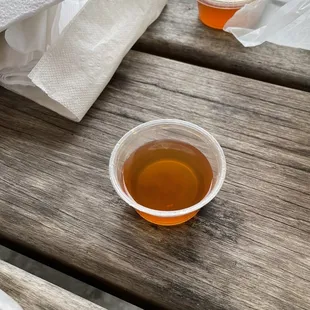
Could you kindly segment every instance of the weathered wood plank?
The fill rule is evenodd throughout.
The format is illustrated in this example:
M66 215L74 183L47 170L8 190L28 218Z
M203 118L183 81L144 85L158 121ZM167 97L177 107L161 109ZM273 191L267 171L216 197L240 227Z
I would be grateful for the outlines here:
M48 282L30 274L21 269L20 269L0 260L0 289L2 290L10 296L25 310L41 310L43 309L54 310L101 310L105 309L82 298Z
M114 78L81 123L72 123L2 88L0 96L0 236L58 260L114 286L162 309L251 309L286 310L310 308L310 209L309 201L310 155L309 93L286 88L136 52L130 52L117 72ZM170 117L179 118L194 122L212 132L224 148L228 166L227 179L220 193L195 219L184 225L170 228L156 227L147 223L117 197L110 183L108 173L108 160L114 145L125 132L144 121Z
M138 50L178 60L244 76L285 86L310 91L310 81L309 77L310 67L310 52L305 50L285 47L267 43L254 48L244 48L233 36L222 31L214 30L205 26L199 21L196 1L182 0L168 0L168 5L160 17L147 31L138 42L134 48Z

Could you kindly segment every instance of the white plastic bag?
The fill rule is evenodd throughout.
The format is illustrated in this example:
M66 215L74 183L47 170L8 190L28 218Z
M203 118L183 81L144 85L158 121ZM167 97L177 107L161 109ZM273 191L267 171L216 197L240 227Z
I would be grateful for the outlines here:
M231 33L246 47L256 46L268 41L276 44L298 48L310 49L310 0L257 0L245 6L234 15L225 25L224 30Z

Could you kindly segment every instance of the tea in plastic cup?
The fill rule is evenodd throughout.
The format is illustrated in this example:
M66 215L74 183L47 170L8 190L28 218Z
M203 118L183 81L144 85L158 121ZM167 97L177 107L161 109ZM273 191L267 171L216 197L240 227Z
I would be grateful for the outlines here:
M141 217L155 224L168 226L180 224L187 221L197 214L199 210L207 204L216 196L223 184L226 172L226 162L223 150L214 137L204 129L189 122L173 119L163 119L148 122L135 127L123 136L116 145L111 155L109 166L109 173L112 184L117 193L125 202L136 210ZM198 180L207 180L207 176L203 175L209 166L213 178L205 189ZM128 175L133 179L134 184L140 184L139 190L135 187L131 188L131 183L127 183ZM195 171L186 165L188 160L196 159L197 155L197 162L191 162L196 167ZM158 209L157 205L162 203L166 205L164 209ZM168 203L171 198L177 202ZM175 209L177 205L185 207ZM163 156L159 161L156 156ZM136 164L128 166L128 162ZM204 196L197 196L198 192ZM178 157L175 161L173 156ZM208 167L204 166L207 162ZM206 191L197 191L202 189Z
M210 27L217 29L223 29L226 23L236 12L245 5L253 1L254 0L198 0L199 17L202 23Z

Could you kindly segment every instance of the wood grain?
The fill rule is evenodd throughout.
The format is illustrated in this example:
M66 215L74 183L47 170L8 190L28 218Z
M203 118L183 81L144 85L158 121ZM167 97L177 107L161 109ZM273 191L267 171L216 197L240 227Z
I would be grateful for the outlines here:
M272 310L310 309L310 157L309 93L282 87L136 52L130 52L110 83L80 124L73 123L23 98L2 89L0 95L0 236L64 263L90 276L115 286L137 298L161 309ZM138 124L153 119L171 117L188 120L208 129L223 146L227 159L228 171L225 183L218 196L191 221L178 227L165 228L148 224L117 197L109 181L108 162L112 149L121 136Z
M25 310L40 310L44 309L53 310L103 310L105 309L63 289L24 271L5 262L0 260L0 289L2 290L10 296Z
M257 47L251 48L245 48L231 35L222 31L212 29L207 27L200 22L198 18L198 11L196 1L182 0L168 0L168 4L160 17L149 29L136 44L135 49L146 52L190 63L240 75L285 86L310 91L310 81L309 77L310 67L310 51L285 47L267 43Z

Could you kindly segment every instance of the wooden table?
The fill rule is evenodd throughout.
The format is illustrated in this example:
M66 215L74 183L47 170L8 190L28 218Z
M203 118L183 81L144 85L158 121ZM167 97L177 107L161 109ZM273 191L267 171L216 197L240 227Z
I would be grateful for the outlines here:
M130 51L110 83L81 123L73 123L21 97L3 89L0 90L0 232L3 243L24 248L29 255L37 255L88 281L111 288L120 296L148 309L193 309L226 310L264 309L275 310L310 309L310 123L310 93L240 76L238 70L232 74L152 55L145 50L160 50L163 40L155 40L154 36L166 38L171 46L179 46L179 53L166 56L194 63L194 56L185 54L191 44L168 37L169 29L164 33L164 24L173 24L170 7L134 48L143 47L144 52ZM121 136L136 125L149 120L170 117L184 119L195 123L210 131L222 145L226 156L228 168L226 181L218 196L192 220L183 225L168 228L151 225L142 219L116 195L109 180L108 163L112 149ZM196 12L189 10L193 14L186 27L189 39L195 36L196 28L202 33L218 36L217 45L236 44L225 35L196 24ZM274 82L296 80L295 88L306 88L306 74L297 69L285 75L280 69ZM292 50L292 54L304 56L303 62L306 69L309 52ZM237 47L246 57L255 51ZM281 54L288 49L271 46ZM288 68L290 61L286 58L283 66ZM252 61L254 73L258 64ZM182 49L185 56L180 59Z
M105 310L105 309L54 285L0 260L0 289L10 296L25 310L40 310L44 309L53 310Z

